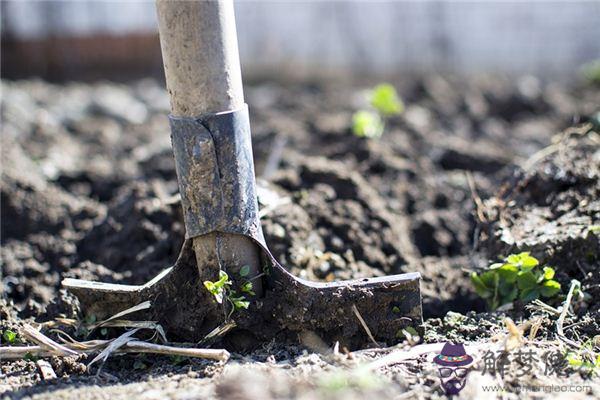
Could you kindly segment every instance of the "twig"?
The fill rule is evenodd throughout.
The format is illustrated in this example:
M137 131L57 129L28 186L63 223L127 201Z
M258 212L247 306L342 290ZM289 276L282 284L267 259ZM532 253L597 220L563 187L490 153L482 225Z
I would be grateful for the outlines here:
M37 346L18 346L0 347L0 361L9 360L25 359L29 355L37 357L49 357L55 355L54 353L40 346L36 345Z
M484 213L484 206L482 200L477 191L475 181L473 175L470 171L466 171L465 173L470 190L472 199L475 204L476 208L476 213L478 218L481 223L488 221Z
M123 346L129 341L134 340L131 336L136 333L140 329L136 328L136 329L131 330L124 333L120 336L109 343L109 345L88 364L88 368L92 366L96 362L101 360L103 364L107 360L110 355L118 349Z
M528 171L536 164L543 159L559 150L562 143L557 143L548 146L540 150L535 153L530 157L522 164L522 168L524 171Z
M40 346L56 355L63 356L75 356L79 355L79 353L64 346L63 346L44 335L33 327L29 325L25 325L22 330L24 337L32 342L39 344Z
M145 301L137 305L126 309L114 315L107 319L96 324L90 325L90 332L96 328L100 327L108 323L126 315L139 311L147 309L151 307L151 301Z
M379 345L375 339L374 338L369 328L361 315L358 310L355 304L352 304L352 309L354 313L360 322L363 328L372 342L375 346L379 347Z
M570 288L564 303L562 311L556 323L557 333L558 338L566 343L578 348L582 347L581 345L567 338L564 334L563 327L565 318L568 313L572 300L573 295L576 288L580 287L580 283L574 279L571 283Z
M191 357L212 359L222 361L226 361L229 357L229 353L223 349L204 349L181 347L158 345L148 343L135 340L135 338L131 338L132 340L115 350L112 354L137 353L150 353L179 355ZM47 350L40 346L11 346L9 347L0 347L0 360L14 360L23 359L29 356L42 358L54 356L53 352ZM107 346L112 341L104 340L97 340L93 341L81 342L67 344L66 346L76 350L81 354L92 354Z
M125 347L132 352L145 353L150 353L182 356L209 359L220 361L227 361L230 357L230 353L224 349L211 349L189 348L185 348L155 344L134 340L125 343Z
M218 326L206 335L199 343L207 343L217 338L222 336L226 333L233 328L237 326L236 322L232 320L226 321L222 324Z

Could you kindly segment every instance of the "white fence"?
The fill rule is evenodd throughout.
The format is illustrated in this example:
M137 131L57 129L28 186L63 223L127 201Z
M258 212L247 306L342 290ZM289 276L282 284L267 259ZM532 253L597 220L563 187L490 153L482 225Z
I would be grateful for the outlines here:
M521 74L532 73L543 75L570 75L583 63L600 57L600 1L516 1L434 2L424 1L368 2L240 1L235 4L241 57L245 70L268 69L287 67L302 71L349 69L354 71L385 72L417 70L455 71L459 72L492 71ZM91 35L98 33L156 32L154 3L147 1L74 1L60 2L2 1L3 30L21 37L39 37L47 35Z

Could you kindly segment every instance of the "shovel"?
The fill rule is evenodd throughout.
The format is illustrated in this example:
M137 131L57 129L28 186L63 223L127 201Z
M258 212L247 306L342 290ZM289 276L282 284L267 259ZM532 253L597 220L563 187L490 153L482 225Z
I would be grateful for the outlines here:
M157 0L157 10L160 39L168 91L171 103L171 135L186 230L186 239L175 264L144 285L138 286L109 284L65 278L63 285L79 298L83 311L99 318L105 318L149 300L152 307L135 313L137 317L159 322L170 337L188 341L199 341L216 337L237 337L253 343L272 340L297 342L308 332L331 344L336 340L352 349L373 342L390 344L398 342L407 328L421 329L422 307L418 273L326 283L308 281L292 275L278 263L267 247L259 221L248 112L243 95L233 5L232 1L179 1Z

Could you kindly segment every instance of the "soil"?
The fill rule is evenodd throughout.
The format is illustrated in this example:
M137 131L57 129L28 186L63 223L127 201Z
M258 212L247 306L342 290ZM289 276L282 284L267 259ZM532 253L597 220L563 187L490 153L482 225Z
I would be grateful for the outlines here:
M384 135L377 141L352 136L350 115L364 104L362 91L378 81L252 82L244 88L250 112L263 230L272 254L295 275L312 280L329 281L420 271L426 343L453 341L482 344L505 331L503 319L508 315L518 323L540 317L541 325L537 338L545 344L528 343L525 347L537 350L556 345L554 325L556 316L518 303L511 309L490 313L469 282L469 273L515 251L528 251L555 268L565 295L572 278L580 281L587 297L577 303L566 322L578 324L566 331L567 336L582 343L600 336L600 150L598 127L599 88L583 83L560 84L527 77L516 80L494 76L463 78L433 75L393 81L407 106L403 114L388 120ZM141 285L175 262L185 236L168 131L168 99L161 83L148 79L124 85L72 83L59 85L33 80L2 83L2 146L1 231L2 294L0 330L17 329L26 321L48 321L60 316L82 318L76 300L59 288L64 277ZM33 360L0 361L0 394L12 398L86 397L95 398L361 398L367 396L395 397L404 392L419 398L443 398L436 369L424 358L358 374L352 367L391 352L393 348L333 354L309 339L296 346L272 341L245 353L235 353L227 364L191 359L176 360L165 356L124 356L110 358L100 370L87 371L88 359L49 358L58 378L45 382ZM519 384L557 383L537 370L521 378L513 371L503 378L511 397ZM599 382L572 371L557 382L588 385L584 395L600 397ZM467 382L465 396L482 398L481 385L499 382L493 375L483 374ZM558 307L564 295L550 305Z

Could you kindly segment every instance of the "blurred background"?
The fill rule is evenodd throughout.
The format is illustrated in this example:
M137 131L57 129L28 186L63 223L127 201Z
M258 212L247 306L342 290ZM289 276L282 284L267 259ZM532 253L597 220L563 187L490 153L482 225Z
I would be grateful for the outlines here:
M300 77L347 71L352 73L387 74L401 71L473 73L484 71L516 75L533 74L538 76L569 77L583 64L600 56L600 1L515 1L447 2L425 1L367 2L237 1L236 12L240 52L245 78L283 72ZM163 75L154 5L152 1L2 1L2 76L10 79L37 76L53 81L106 79L117 80Z

